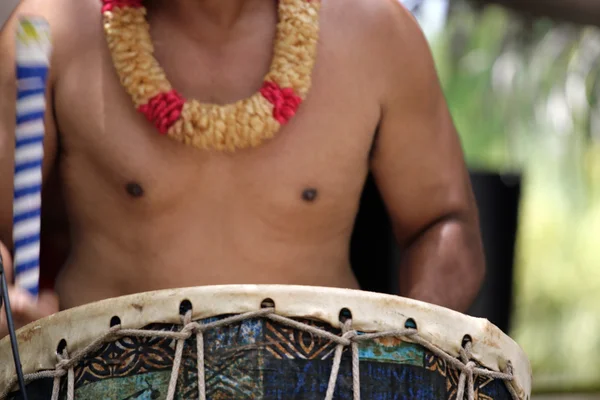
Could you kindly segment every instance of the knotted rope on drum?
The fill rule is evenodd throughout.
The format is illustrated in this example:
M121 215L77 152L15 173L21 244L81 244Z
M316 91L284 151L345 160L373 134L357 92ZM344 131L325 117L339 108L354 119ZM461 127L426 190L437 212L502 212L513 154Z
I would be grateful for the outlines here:
M206 400L204 341L204 332L220 327L226 326L254 318L266 318L281 324L316 336L330 341L336 344L325 400L333 400L344 349L349 347L352 355L353 399L360 400L360 371L359 348L360 342L386 338L395 338L414 342L424 347L460 372L456 400L465 400L465 391L467 400L475 400L474 382L476 375L504 381L509 392L514 400L520 400L512 385L513 373L510 363L504 373L478 367L472 359L470 341L461 348L459 359L454 357L420 336L417 329L409 328L371 333L362 333L352 329L352 318L348 319L342 323L341 336L278 314L273 307L231 316L211 323L200 323L192 320L192 312L188 310L182 318L182 329L178 331L168 331L133 329L122 329L120 325L114 326L103 335L84 348L76 352L70 357L66 350L57 356L58 360L54 370L25 375L26 384L44 378L54 378L52 400L58 400L62 378L67 374L67 400L73 400L75 391L74 376L74 368L83 358L99 349L104 344L123 337L144 337L173 339L177 341L173 365L166 400L174 400L175 396L180 366L182 361L185 342L195 334L197 346L198 400ZM0 393L0 400L4 400L16 385L17 377Z

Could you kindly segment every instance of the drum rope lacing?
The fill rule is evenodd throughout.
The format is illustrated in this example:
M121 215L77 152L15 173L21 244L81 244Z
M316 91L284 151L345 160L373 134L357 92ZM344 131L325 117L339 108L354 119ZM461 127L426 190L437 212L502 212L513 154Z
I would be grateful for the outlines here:
M45 378L54 378L53 390L51 400L59 400L61 378L67 375L67 400L74 400L74 368L85 356L99 349L103 344L122 337L158 337L177 340L172 371L166 400L174 400L180 366L182 361L184 344L193 335L197 336L198 400L206 400L206 393L204 359L204 332L220 327L230 325L253 318L262 317L331 341L337 344L334 354L325 400L333 400L344 347L350 347L352 354L353 400L360 400L360 381L359 342L392 337L410 340L424 347L453 367L461 372L459 379L456 400L465 399L465 388L467 400L475 400L474 377L481 376L504 381L509 392L514 400L519 400L519 396L511 383L514 379L510 362L503 373L478 367L471 357L471 343L467 342L460 350L460 358L454 357L420 336L417 329L409 328L372 333L360 333L352 329L352 318L342 323L342 332L341 336L307 324L276 314L274 308L263 308L263 309L231 316L218 321L202 324L192 320L191 309L182 318L183 328L179 332L135 329L122 329L120 325L113 326L103 335L84 348L75 352L71 358L66 349L59 355L55 370L43 371L26 375L24 380L28 383ZM5 399L17 382L14 378L11 383L0 394L0 399Z

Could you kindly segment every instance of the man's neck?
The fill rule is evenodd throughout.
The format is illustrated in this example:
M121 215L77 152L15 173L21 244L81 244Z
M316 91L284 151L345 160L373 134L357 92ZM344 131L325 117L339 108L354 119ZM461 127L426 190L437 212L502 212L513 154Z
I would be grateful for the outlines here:
M151 0L152 3L163 12L168 13L169 17L178 22L184 29L202 24L209 24L216 28L227 29L231 29L242 19L248 14L255 12L267 3L265 0Z

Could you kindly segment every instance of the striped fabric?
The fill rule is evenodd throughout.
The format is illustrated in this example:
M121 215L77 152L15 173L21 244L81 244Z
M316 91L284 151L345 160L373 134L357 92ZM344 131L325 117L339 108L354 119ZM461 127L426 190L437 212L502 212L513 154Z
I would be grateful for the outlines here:
M36 297L39 289L39 264L40 242L42 173L44 129L45 97L50 48L49 29L48 25L43 19L27 17L20 20L17 34L16 73L18 84L17 104L13 215L13 235L15 250L15 284L24 289Z

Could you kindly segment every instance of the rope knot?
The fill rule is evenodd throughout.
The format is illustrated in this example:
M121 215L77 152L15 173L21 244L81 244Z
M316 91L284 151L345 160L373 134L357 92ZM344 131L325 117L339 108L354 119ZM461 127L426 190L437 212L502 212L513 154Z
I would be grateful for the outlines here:
M191 335L196 335L197 333L202 331L202 326L196 322L191 322L187 324L182 328L181 333L182 334L184 335L186 339L191 337Z
M477 365L475 362L471 361L470 361L465 365L464 370L464 372L470 376L473 376L474 370L475 369Z
M347 346L351 344L358 335L358 334L355 330L351 330L344 333L341 338L344 340L344 345Z
M71 359L63 358L60 356L58 357L61 358L56 365L56 370L59 375L60 376L64 376L72 366L72 361Z

